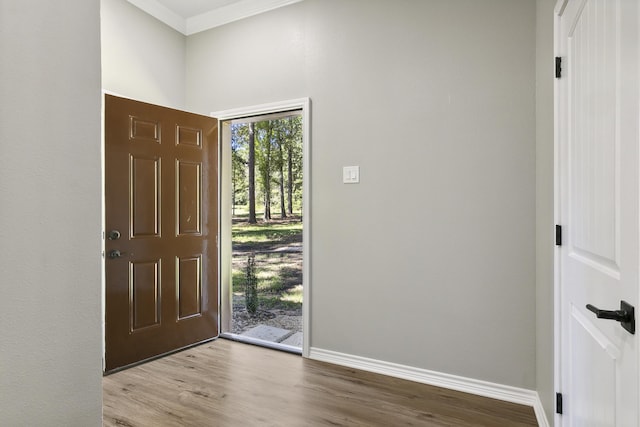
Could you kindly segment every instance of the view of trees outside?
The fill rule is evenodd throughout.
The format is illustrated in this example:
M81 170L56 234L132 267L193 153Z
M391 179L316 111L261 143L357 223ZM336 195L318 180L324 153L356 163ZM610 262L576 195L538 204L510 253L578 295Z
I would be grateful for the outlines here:
M302 116L290 116L285 118L255 122L232 124L232 191L234 214L236 208L246 206L248 210L248 223L257 224L256 208L261 211L264 220L271 220L274 212L283 219L301 209L302 187Z
M293 333L302 331L302 167L302 117L295 113L290 116L259 121L236 122L231 125L232 170L233 312L232 332L240 334L257 325L268 325L288 330ZM248 286L258 288L247 291Z

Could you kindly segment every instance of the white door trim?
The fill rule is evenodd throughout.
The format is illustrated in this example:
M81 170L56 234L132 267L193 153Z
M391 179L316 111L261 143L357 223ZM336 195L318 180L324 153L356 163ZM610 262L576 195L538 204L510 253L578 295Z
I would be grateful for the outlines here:
M302 207L303 229L303 306L302 310L303 324L303 341L302 356L308 358L311 340L310 314L311 258L311 246L310 242L311 234L311 143L311 98L300 98L296 99L212 112L211 115L221 121L235 119L244 117L262 115L290 110L302 110L303 126L303 200ZM223 280L222 275L224 255L223 245L219 244L220 273L219 282L221 297L223 294L222 284ZM219 169L224 175L227 171L223 167L223 144L220 143ZM223 202L219 204L221 209L220 214L219 234L223 243L221 226L223 219L229 217L222 210ZM221 190L226 177L222 176L219 180L219 197L222 202ZM221 129L219 125L220 141L222 141Z
M559 247L555 245L554 252L554 291L553 289L554 301L553 313L554 321L554 336L553 340L554 350L554 393L559 392L562 388L561 380L562 376L561 351L561 312L560 261L561 253ZM554 79L554 224L561 224L560 194L560 137L558 124L560 120L561 106L561 97L559 91L559 83L558 79ZM560 17L564 10L568 0L558 0L554 10L554 56L558 56L561 49L560 30ZM557 413L555 406L553 410L554 415L553 424L560 427L562 423L561 415ZM549 233L555 233L555 230L549 230ZM550 68L549 73L554 72Z

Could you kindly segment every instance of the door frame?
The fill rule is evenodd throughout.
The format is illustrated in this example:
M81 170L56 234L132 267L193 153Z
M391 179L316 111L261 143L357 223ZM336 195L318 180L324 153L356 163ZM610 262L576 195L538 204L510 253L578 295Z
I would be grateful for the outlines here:
M561 277L560 265L561 257L560 246L555 245L554 249L553 270L553 297L554 301L553 314L554 335L553 339L554 377L553 381L555 394L562 391L561 327L562 327ZM553 206L554 224L560 224L561 218L561 177L560 160L561 146L559 124L562 117L562 102L560 80L554 77L554 158L553 162L554 196ZM554 30L554 57L561 56L560 17L569 0L557 0L554 10L553 24ZM557 414L557 408L553 407L554 416L553 425L562 426L561 414ZM550 234L556 230L549 230Z
M303 325L303 336L302 357L309 358L311 335L310 315L311 259L311 128L311 101L308 97L212 112L211 116L219 119L219 186L218 190L219 210L218 236L220 236L218 248L219 266L219 277L220 313L219 323L221 331L225 329L230 329L231 301L230 283L231 279L231 214L230 197L223 197L223 191L227 194L231 188L231 147L224 143L223 134L223 121L295 110L301 110L302 114L303 146L303 180L302 209L303 231L303 305L302 309ZM225 299L227 304L222 304Z

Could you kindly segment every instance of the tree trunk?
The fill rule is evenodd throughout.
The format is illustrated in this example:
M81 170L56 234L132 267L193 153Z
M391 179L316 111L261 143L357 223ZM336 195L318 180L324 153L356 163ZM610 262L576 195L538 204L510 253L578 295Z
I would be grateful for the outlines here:
M270 187L269 189L265 188L264 199L264 220L267 221L271 219L271 213L270 208L271 204L270 195Z
M232 216L235 216L236 200L236 181L235 177L232 181Z
M285 192L284 163L282 141L279 141L279 170L280 178L279 182L280 186L280 198L281 218L283 219L287 218L285 202Z
M264 221L271 220L271 146L273 131L272 122L269 120L266 137L266 141L264 147L263 183L264 189Z
M293 149L291 145L288 146L287 153L288 157L287 162L288 166L288 170L287 179L288 177L287 185L288 211L290 215L293 215L293 181L294 183L293 174Z
M255 210L256 206L255 193L255 142L254 123L249 123L249 140L248 167L249 207L249 223L253 224L257 223Z

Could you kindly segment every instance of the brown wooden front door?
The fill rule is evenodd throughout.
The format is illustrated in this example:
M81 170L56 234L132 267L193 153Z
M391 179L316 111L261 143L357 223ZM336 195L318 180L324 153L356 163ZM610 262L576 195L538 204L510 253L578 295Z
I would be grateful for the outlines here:
M112 370L213 338L218 335L217 194L217 119L107 95L105 103L105 192L106 354L106 371Z

